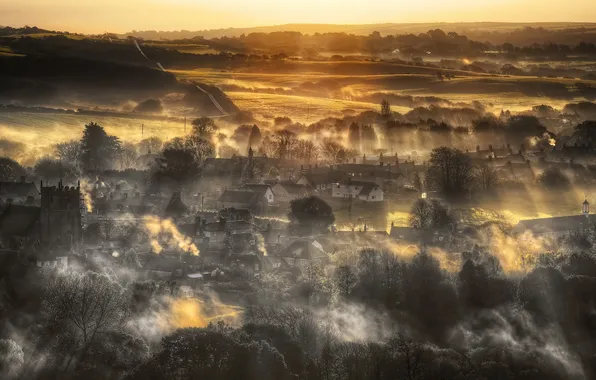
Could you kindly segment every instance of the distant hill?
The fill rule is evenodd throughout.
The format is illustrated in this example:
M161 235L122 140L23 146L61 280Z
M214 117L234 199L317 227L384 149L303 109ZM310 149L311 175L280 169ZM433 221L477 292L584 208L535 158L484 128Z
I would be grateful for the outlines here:
M256 33L267 33L285 31L293 31L305 34L324 33L343 33L359 35L369 35L376 30L383 35L395 34L422 33L435 29L441 29L446 32L455 32L466 35L470 38L484 41L483 37L491 43L502 43L507 41L490 41L517 31L522 31L527 28L546 30L552 33L560 33L565 30L569 30L576 34L596 32L596 23L559 23L555 22L535 23L482 22L481 22L467 22L463 23L396 23L349 25L327 24L289 24L269 26L238 28L215 29L191 31L184 30L180 31L133 31L122 36L131 35L153 40L166 39L182 39L200 36L205 38L236 37L243 34Z

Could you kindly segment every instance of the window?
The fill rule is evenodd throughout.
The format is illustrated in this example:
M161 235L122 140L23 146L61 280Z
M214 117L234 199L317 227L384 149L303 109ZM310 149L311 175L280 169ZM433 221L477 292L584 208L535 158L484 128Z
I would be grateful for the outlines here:
M374 200L375 198L374 194L372 197L371 195L371 199Z

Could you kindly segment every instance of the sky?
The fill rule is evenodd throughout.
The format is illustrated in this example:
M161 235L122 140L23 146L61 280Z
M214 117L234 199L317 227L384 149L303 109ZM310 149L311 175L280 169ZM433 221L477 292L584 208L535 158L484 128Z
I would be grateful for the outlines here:
M134 30L196 30L274 25L290 23L362 24L378 23L508 21L513 22L596 22L596 0L396 0L176 0L0 0L0 25L16 27L26 25L50 29L84 33L123 32Z

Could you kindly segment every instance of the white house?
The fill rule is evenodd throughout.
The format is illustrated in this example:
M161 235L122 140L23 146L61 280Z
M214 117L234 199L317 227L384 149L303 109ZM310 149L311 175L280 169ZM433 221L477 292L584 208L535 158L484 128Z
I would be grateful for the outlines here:
M351 181L344 183L334 183L332 190L332 197L341 198L354 198L369 202L382 202L384 199L384 194L380 186L373 182Z

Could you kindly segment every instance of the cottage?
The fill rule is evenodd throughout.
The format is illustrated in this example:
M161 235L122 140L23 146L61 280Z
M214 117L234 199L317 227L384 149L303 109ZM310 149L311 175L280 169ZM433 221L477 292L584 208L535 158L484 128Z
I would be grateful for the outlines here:
M287 247L279 252L274 256L272 255L268 256L269 260L274 268L282 266L282 263L291 267L303 268L311 264L323 266L328 264L330 260L322 245L318 241L314 240L301 239L293 242Z
M265 197L263 193L250 191L245 189L239 189L237 190L226 190L219 199L220 208L235 208L248 209L254 212L261 213L265 212L269 203L269 202Z
M258 194L260 198L266 199L269 204L274 203L274 197L275 195L270 185L265 184L248 183L250 184L244 184L241 189L244 190L253 192Z
M282 181L275 183L272 187L273 191L278 202L288 203L294 199L301 198L309 196L311 192L311 188L307 185L295 183L291 181Z
M332 189L334 183L339 182L347 181L349 178L348 173L341 171L330 170L326 172L314 173L308 173L302 174L296 182L298 184L307 186L321 193Z
M333 185L332 193L332 197L339 198L354 198L369 202L382 202L384 199L384 194L380 186L373 182L353 181L348 181L344 183L337 183Z

